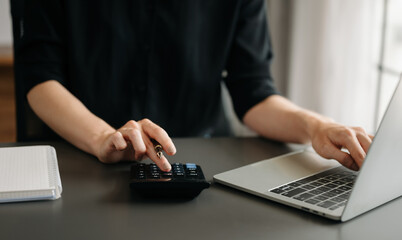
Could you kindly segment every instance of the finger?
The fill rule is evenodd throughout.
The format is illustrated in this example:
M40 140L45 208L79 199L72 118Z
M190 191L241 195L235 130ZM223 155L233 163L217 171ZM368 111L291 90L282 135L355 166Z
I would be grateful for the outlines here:
M339 163L348 168L356 171L359 170L359 166L357 165L355 161L348 153L344 152L329 142L325 147L325 148L318 152L320 155L326 158L330 159L334 159L338 161Z
M130 141L135 153L134 159L137 160L141 160L143 156L146 152L146 147L140 131L139 129L129 128L125 128L119 130L122 134L124 138L125 139Z
M356 136L360 144L366 153L367 153L370 146L372 142L372 140L369 136L365 134L360 134L358 132Z
M176 149L174 144L170 137L168 135L166 131L154 123L149 120L144 119L144 123L143 126L143 130L150 138L154 139L161 144L166 153L170 155L174 155L176 153Z
M372 138L365 132L365 130L359 127L354 127L351 129L355 130L357 139L365 152L367 153L370 146L372 142Z
M121 151L127 148L127 143L124 138L120 131L116 131L111 137L112 144L113 144L116 149L116 150Z
M154 149L152 141L148 138L147 139L145 135L144 138L147 146L147 150L146 153L151 160L156 163L156 164L162 171L166 171L167 172L171 170L171 165L163 154L159 157Z
M360 169L360 165L359 167L356 162L352 157L352 156L347 153L340 151L342 156L338 156L340 157L336 160L339 162L344 166L352 170L357 171Z
M353 130L346 130L341 132L337 139L334 139L336 145L346 147L350 153L350 155L355 161L360 168L365 158L366 154L363 148L360 144Z
M374 135L369 134L368 136L369 136L372 141L374 139Z

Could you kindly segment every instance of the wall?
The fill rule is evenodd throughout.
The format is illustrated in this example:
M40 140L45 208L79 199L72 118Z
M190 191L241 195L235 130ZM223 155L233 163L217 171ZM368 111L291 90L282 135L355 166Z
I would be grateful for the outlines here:
M12 42L11 20L9 8L9 0L0 0L0 46L5 45L6 45L10 46Z

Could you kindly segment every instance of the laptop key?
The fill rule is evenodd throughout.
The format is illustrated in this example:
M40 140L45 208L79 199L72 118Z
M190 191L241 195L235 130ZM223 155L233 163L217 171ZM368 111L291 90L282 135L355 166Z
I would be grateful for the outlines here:
M333 177L332 175L330 176L325 177L325 179L332 181L339 179L335 177Z
M342 194L345 192L345 191L338 188L336 189L334 189L329 192L333 193L337 195Z
M309 184L304 185L300 186L305 189L310 190L316 188L316 187Z
M345 185L346 186L347 186L352 188L354 184L354 182L350 182Z
M321 195L319 196L318 196L314 198L315 200L324 201L328 199L329 198Z
M303 179L298 180L295 182L302 184L310 183L311 181L311 180L307 178L303 178Z
M346 177L339 180L346 182L353 182L355 180L356 176L355 175L351 175L351 176Z
M292 197L304 192L308 190L300 188L295 188L297 189L294 189L290 191L286 192L282 194L283 196Z
M294 187L287 185L285 185L278 188L285 191L289 191L293 189L294 189Z
M345 182L338 180L337 181L333 181L332 183L339 186L345 184Z
M315 196L315 195L308 193L304 193L299 195L295 197L292 198L302 201L304 201L314 196Z
M343 206L344 205L338 205L340 204L336 205L335 205L329 208L331 210L335 210Z
M325 192L327 193L323 193L322 196L328 197L331 198L336 196L337 194L329 192Z
M335 197L329 200L339 203L340 203L346 200L343 198L337 197Z
M316 187L319 187L323 185L323 183L317 182L313 182L309 184Z
M333 202L328 200L328 201L323 202L319 204L316 205L321 207L325 208L328 208L336 204L336 202Z
M331 183L330 184L326 184L325 187L327 187L331 189L338 187L338 185Z
M342 186L337 189L340 189L346 191L351 190L351 187L346 186Z
M279 188L275 188L277 189L273 189L269 191L275 193L280 194L286 191Z
M294 187L298 187L302 185L301 183L295 182L291 182L293 183L289 183L288 185Z
M330 183L330 181L324 178L322 178L316 181L324 184Z
M305 201L307 203L309 203L315 205L320 202L322 201L314 199L310 199Z
M322 186L322 187L317 188L317 190L324 192L330 191L332 189L327 187Z
M336 197L339 197L345 199L345 200L348 199L350 192L345 192L347 193L342 194Z
M311 182L316 180L320 178L321 177L317 176L318 174L314 175L313 175L303 179L302 180L307 182Z
M315 195L318 195L324 192L319 190L315 189L308 192Z
M337 173L330 176L334 177L338 179L341 178L342 178L346 176L346 174L341 173Z

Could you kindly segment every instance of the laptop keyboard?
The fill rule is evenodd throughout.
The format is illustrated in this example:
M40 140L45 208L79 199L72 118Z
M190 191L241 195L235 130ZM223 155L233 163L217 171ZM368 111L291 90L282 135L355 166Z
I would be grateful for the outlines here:
M335 210L345 205L354 183L357 173L341 166L341 167L334 168L317 174L312 176L295 181L270 190L270 192L291 198L331 210Z

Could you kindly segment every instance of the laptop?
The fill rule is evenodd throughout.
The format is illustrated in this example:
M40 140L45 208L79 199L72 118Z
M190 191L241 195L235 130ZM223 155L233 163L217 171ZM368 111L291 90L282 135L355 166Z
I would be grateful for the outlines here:
M402 195L402 143L402 95L401 76L387 109L367 154L364 163L358 172L347 169L334 160L329 160L322 158L310 148L294 152L270 159L264 160L232 170L215 175L214 181L264 198L304 210L333 220L346 221L351 219L390 201Z

